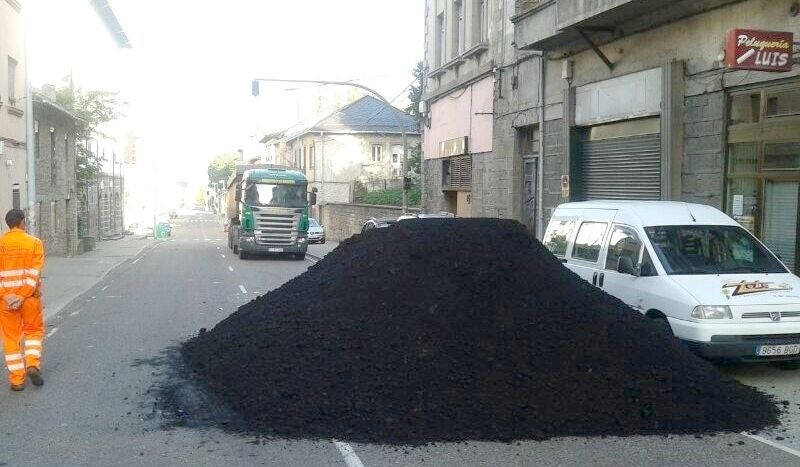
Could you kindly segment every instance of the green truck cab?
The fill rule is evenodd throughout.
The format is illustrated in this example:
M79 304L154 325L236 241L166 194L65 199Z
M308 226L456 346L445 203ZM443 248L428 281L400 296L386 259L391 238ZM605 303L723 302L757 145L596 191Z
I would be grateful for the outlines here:
M308 246L309 209L316 201L316 192L308 193L308 181L303 173L292 168L270 165L237 165L235 174L229 179L227 196L228 234L229 247L243 260L252 255L281 254L288 254L300 259L304 259Z

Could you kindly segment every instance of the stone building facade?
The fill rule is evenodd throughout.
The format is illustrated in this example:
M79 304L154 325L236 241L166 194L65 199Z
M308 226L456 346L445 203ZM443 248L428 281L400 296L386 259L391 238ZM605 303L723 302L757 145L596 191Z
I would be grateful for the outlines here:
M75 139L77 118L45 95L34 92L33 97L34 135L33 139L36 167L36 205L38 222L37 235L42 239L48 255L69 256L76 254L79 250L77 219L76 172L76 143Z
M447 123L462 118L452 106L442 112L437 103L474 80L471 70L485 59L484 78L494 80L490 150L478 157L470 147L471 205L463 215L509 217L527 223L535 234L541 235L555 207L563 202L596 199L680 200L708 204L725 211L781 255L792 269L800 262L797 236L800 180L800 67L767 71L744 69L732 61L727 38L742 31L800 33L800 16L793 0L702 0L663 2L644 0L489 0L487 48L481 60L463 58L465 52L442 64L438 51L453 51L446 42L459 33L441 33L440 26L460 25L459 11L466 11L466 31L472 9L467 0L427 1L426 44L428 125L424 129L426 201L438 209L447 194L436 181L445 177L434 159L462 146L437 135ZM472 123L480 120L487 109L470 109ZM788 43L789 62L798 58ZM765 52L756 45L751 56Z

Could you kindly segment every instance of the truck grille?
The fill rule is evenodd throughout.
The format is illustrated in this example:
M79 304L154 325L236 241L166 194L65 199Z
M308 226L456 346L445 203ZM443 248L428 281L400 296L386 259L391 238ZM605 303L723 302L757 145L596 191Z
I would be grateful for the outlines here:
M265 246L281 246L292 245L296 243L300 214L289 211L274 211L256 207L252 208L255 226L255 237L257 244Z
M742 319L770 319L770 312L750 312L742 314ZM796 318L800 317L800 311L791 311L787 312L780 312L781 318Z

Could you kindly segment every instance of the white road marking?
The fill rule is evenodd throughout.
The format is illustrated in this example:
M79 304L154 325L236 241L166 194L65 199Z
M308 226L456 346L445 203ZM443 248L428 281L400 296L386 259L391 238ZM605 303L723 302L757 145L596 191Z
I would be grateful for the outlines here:
M131 263L134 264L134 265L138 263L141 259L142 258L138 258Z
M49 331L46 335L46 337L50 337L57 332L59 328L57 327L55 327Z
M768 445L800 458L800 451L793 449L770 440L756 435L752 435L742 431L742 435L752 439Z
M221 256L223 259L227 257L226 256L225 254L221 254Z
M105 286L100 290L102 291L106 291L104 290L108 289L109 286Z
M234 270L232 266L228 266L229 271L231 272L235 271Z
M344 460L348 467L364 467L364 465L352 447L347 443L333 440L334 444L340 452L344 459Z
M239 288L243 294L247 294L247 291L243 285L239 285Z
M217 249L220 250L221 250L221 247L218 246Z
M193 241L200 241L200 239L198 238L194 238Z
M80 312L80 310L70 313L70 316L75 316L79 314Z

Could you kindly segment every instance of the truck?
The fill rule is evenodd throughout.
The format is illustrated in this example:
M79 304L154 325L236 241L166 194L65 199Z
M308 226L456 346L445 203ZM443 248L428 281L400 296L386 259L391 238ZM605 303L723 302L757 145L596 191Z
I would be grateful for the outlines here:
M316 190L308 194L308 180L302 172L289 167L267 164L236 165L235 170L227 182L226 201L226 211L229 248L243 260L253 255L286 254L302 260L308 249L309 207L316 204Z

